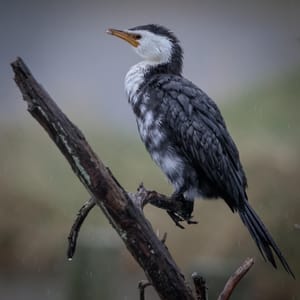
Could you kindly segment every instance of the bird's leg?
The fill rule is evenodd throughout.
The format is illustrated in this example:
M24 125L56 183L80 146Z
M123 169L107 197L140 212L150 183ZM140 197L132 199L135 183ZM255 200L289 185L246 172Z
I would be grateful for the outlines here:
M185 221L189 224L197 224L198 222L192 220L192 214L194 206L194 201L190 201L185 199L182 193L174 192L171 198L174 201L179 201L182 203L181 208L182 209L174 211L170 210L166 211L178 227L179 227L183 229L185 228L178 222L182 222Z

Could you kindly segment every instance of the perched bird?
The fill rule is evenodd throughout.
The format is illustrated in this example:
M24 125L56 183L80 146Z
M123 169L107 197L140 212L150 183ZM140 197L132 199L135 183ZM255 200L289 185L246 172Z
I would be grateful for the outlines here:
M184 201L185 205L182 212L168 212L178 226L184 220L191 223L194 199L198 197L207 198L222 198L233 212L237 212L253 238L262 255L266 259L277 269L274 252L287 272L294 276L293 272L261 220L250 205L246 194L247 180L239 158L239 153L235 144L228 131L223 118L215 102L193 83L182 76L183 52L178 39L172 32L163 26L151 24L139 26L126 30L108 29L107 32L128 42L143 60L130 68L125 78L125 88L128 99L135 115L140 136L152 158L165 174L176 190L172 196L175 201Z

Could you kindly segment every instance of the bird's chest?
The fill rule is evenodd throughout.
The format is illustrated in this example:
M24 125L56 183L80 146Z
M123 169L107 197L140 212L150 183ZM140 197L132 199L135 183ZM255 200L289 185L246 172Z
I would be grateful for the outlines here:
M149 66L149 62L141 62L131 67L126 75L125 80L125 89L128 99L128 100L131 105L136 117L139 133L141 138L149 152L150 152L159 147L163 141L164 136L161 129L161 112L159 106L153 103L154 99L151 99L146 90L141 91L141 87L145 82L145 74L150 65Z
M147 68L147 64L145 62L141 62L130 68L130 69L126 75L124 85L125 83L125 91L128 98L129 103L133 106L137 102L138 92L138 91L140 87L144 82L144 76Z

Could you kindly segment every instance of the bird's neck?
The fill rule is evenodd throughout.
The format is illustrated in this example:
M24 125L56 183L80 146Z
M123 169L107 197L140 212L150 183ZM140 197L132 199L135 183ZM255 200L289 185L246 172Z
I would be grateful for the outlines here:
M152 76L160 74L168 74L181 75L182 67L182 61L178 62L171 59L167 62L151 61L142 61L135 65L131 67L126 75L125 80L125 90L129 101L133 106L137 100L137 94L143 85L147 83Z

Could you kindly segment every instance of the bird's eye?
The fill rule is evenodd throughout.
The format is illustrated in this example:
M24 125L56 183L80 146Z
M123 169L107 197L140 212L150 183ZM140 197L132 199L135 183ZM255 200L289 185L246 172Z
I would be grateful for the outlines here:
M142 36L139 34L134 34L134 38L137 40L141 39Z

